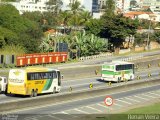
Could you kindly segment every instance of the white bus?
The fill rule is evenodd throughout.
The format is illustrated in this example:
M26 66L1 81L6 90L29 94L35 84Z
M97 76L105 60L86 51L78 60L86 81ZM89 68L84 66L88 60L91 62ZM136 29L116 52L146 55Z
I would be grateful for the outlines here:
M125 80L133 80L134 78L134 63L127 62L121 61L114 61L110 62L107 62L102 65L101 78L103 80L108 81L112 81L119 82Z
M36 94L48 93L52 93L59 92L61 88L61 75L59 70L50 68L40 67L27 67L29 68L19 69L11 69L9 72L8 82L8 86L7 93L10 94L28 95L32 96L34 97L38 95Z

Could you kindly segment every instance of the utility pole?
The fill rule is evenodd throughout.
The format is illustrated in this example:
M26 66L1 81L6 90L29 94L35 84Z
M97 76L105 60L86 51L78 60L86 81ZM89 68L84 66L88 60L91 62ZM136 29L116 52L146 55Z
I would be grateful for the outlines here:
M151 25L151 16L149 14L149 24L148 33L147 46L147 50L149 50L150 35Z

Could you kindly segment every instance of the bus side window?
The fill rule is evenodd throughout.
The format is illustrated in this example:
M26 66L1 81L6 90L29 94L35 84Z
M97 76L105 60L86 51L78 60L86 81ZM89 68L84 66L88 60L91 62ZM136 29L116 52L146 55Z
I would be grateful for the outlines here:
M27 79L29 80L33 80L33 74L31 73L27 73Z
M53 75L52 72L49 72L48 75L49 79L53 79Z
M56 71L53 71L52 75L53 73L53 78L57 78Z
M43 75L44 79L48 79L48 74L46 73L44 73L44 77Z

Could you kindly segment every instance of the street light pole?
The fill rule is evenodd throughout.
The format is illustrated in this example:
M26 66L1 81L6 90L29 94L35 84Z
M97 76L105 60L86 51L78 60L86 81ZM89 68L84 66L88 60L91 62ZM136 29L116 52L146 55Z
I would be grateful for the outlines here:
M149 15L150 21L149 19L149 24L148 33L147 46L148 51L149 49L149 45L150 37L150 33L151 23L151 19Z

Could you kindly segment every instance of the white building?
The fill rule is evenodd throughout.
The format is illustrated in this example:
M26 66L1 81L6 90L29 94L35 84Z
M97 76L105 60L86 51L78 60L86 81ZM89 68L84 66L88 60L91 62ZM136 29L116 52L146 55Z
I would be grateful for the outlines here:
M18 2L9 2L18 9L16 10L20 10L19 11L21 15L23 12L29 12L38 11L43 12L47 11L47 7L46 2L49 0L22 0Z
M19 10L20 14L24 13L22 12L28 12L26 11L30 12L37 11L43 12L47 11L47 7L46 2L50 1L48 0L20 0L20 2L9 2L13 5ZM90 12L92 12L93 6L93 0L78 0L81 4L81 6L84 6L84 9ZM70 8L68 7L69 3L73 0L62 0L63 3L62 10L67 10Z
M160 0L144 0L143 2L143 6L150 6L151 11L156 14L160 14Z
M81 6L84 6L84 9L90 12L92 12L92 6L93 0L78 0L81 4ZM62 10L69 10L69 9L68 5L73 2L71 1L73 0L62 0L63 4Z

